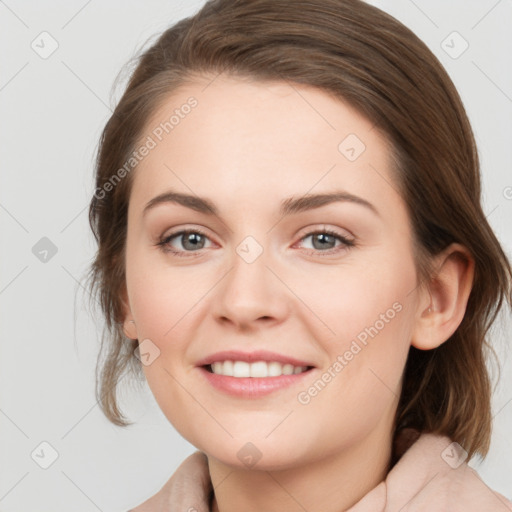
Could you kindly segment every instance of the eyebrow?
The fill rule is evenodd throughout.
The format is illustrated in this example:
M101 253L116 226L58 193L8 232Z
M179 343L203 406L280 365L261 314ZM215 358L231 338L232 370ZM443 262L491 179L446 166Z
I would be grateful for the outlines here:
M365 207L378 216L381 216L375 206L366 200L360 197L344 191L336 191L331 193L309 194L298 198L290 197L282 201L279 212L283 217L321 207L336 202L347 202L357 204ZM158 205L169 203L178 204L198 212L208 215L215 216L219 216L218 208L209 199L187 194L176 192L171 190L157 196L150 200L145 206L143 211L143 215Z

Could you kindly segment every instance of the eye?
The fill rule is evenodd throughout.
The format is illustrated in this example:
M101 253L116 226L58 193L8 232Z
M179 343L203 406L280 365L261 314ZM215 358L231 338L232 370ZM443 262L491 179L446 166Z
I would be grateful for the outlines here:
M180 257L194 257L193 253L205 248L205 243L210 240L208 236L200 230L196 229L188 229L175 232L161 238L156 244L164 253L171 253ZM330 254L341 252L351 247L355 246L355 241L333 230L325 229L310 232L300 239L300 243L311 237L313 248L307 250L315 254L321 253ZM182 247L176 247L176 243ZM338 240L338 245L335 244Z
M314 231L301 238L301 242L311 237L313 247L312 252L316 253L320 252L330 254L339 252L355 246L355 241L333 230L324 229L322 230ZM341 242L336 246L337 241Z
M209 240L206 234L199 230L195 229L190 229L188 230L182 230L168 235L162 238L157 244L164 252L169 252L179 256L188 256L183 253L199 251L205 247L205 240ZM176 249L172 244L174 238L182 248Z

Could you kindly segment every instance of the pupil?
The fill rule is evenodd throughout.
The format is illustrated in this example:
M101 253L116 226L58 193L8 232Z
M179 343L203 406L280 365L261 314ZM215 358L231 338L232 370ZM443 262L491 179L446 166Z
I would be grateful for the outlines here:
M190 233L185 236L185 240L184 247L187 249L187 244L191 244L188 248L195 249L199 248L198 247L199 242L198 240L202 235L195 233Z
M330 235L325 233L321 233L316 236L318 237L314 237L314 246L316 241L320 240L322 243L320 244L320 248L324 248L326 247L325 242L329 243L330 240L331 242L333 241L328 239L330 238L330 239L334 238ZM319 247L314 247L317 248Z

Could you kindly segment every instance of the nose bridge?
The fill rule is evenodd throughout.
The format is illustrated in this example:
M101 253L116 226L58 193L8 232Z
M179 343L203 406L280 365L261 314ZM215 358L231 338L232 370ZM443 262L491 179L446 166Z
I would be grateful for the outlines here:
M285 288L267 266L272 266L270 254L256 238L247 235L235 248L229 272L225 277L217 295L215 310L216 316L230 319L234 324L248 324L261 318L279 320L283 319L287 309L287 301L284 295Z

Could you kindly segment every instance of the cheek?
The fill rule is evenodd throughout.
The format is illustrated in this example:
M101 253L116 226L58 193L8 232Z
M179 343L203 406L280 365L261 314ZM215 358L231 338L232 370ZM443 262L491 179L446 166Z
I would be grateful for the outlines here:
M365 416L366 425L371 425L390 407L397 402L400 392L401 377L408 353L415 315L414 289L416 280L416 273L413 260L407 254L402 258L376 258L377 265L364 265L364 272L349 271L344 276L327 284L330 300L324 300L323 319L335 333L323 342L328 361L325 373L330 373L324 378L330 382L319 394L311 397L311 407L320 413L322 409L330 406L333 400L343 405L335 415L352 414L356 417ZM319 305L322 298L316 297ZM303 395L305 402L309 396Z
M151 364L143 365L143 370L152 392L165 414L172 414L177 408L172 404L181 403L182 399L179 383L182 382L183 373L190 364L187 354L190 342L194 338L193 333L197 326L197 312L201 309L206 293L213 286L207 283L204 271L201 276L190 271L171 267L147 254L134 248L128 255L126 265L126 276L131 308L136 321L139 343L146 343L152 355Z
M377 301L366 307L354 304L343 314L338 314L335 328L339 336L329 343L324 343L323 347L328 356L326 365L319 374L302 388L296 398L295 420L304 422L304 431L317 432L319 446L329 450L333 439L341 446L365 437L382 422L392 422L401 392L401 379L407 358L411 328L412 309L404 302L388 302L392 298L384 295L380 308ZM318 419L328 415L329 421L318 424ZM288 435L293 436L293 428Z
M412 259L406 252L401 258L397 253L389 256L383 252L376 252L363 260L349 259L346 264L322 269L315 272L305 272L287 278L296 294L306 306L310 313L314 313L308 321L310 326L315 326L315 338L326 343L329 354L336 350L342 350L347 343L359 336L362 341L369 336L368 330L375 334L374 326L380 332L387 331L390 335L407 316L403 311L413 295L409 293L415 288L416 272Z
M126 270L126 277L131 309L137 323L139 338L149 338L159 345L172 338L176 330L181 329L181 323L189 314L193 314L194 304L198 302L204 291L198 286L199 282L189 271L171 267L165 264L165 259L152 251L150 255L146 252L135 248L127 255Z
M329 330L323 329L323 336L316 339L322 340L322 347L327 356L328 365L334 364L340 354L348 362L342 371L346 379L350 382L350 386L377 380L382 373L382 379L389 379L391 388L395 389L398 384L408 351L415 317L414 289L416 285L416 270L412 256L405 245L402 251L397 250L375 253L364 262L359 261L338 269L322 279L315 281L315 286L303 286L302 291L304 299L317 314Z

